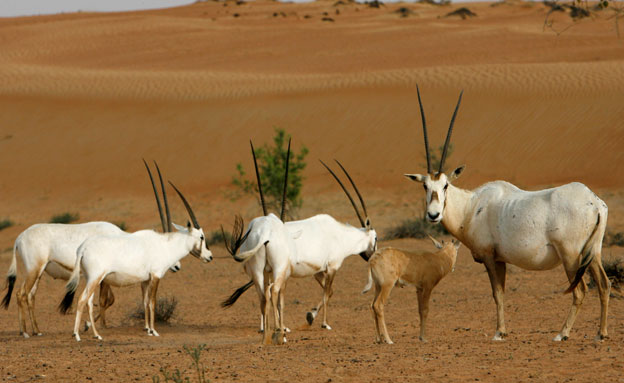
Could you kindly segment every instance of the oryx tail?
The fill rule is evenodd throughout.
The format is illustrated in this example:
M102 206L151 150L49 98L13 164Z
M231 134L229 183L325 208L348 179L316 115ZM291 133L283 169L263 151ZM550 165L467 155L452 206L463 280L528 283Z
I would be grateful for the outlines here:
M17 269L16 254L18 250L17 240L15 244L14 244L12 261L7 274L7 292L1 303L2 306L6 309L8 309L15 283L17 274Z
M262 233L266 235L261 236L254 247L248 251L242 252L238 255L234 254L233 257L237 262L245 262L253 256L259 251L261 247L269 243L269 237L268 233Z
M252 285L253 287L253 280L250 280L249 282L239 288L228 298L221 303L221 307L224 308L228 308L232 306L244 292L246 292Z
M71 275L69 280L66 285L66 294L61 302L58 307L59 312L63 314L67 314L73 303L75 292L78 286L80 278L81 264L82 256L83 258L82 246L77 249L77 257L74 269Z
M595 226L592 232L588 238L580 253L581 259L579 266L574 279L568 288L564 293L566 294L572 292L581 281L586 270L593 260L596 253L593 250L595 243L596 239L600 239L595 235L597 234L601 219L600 214L598 214L597 221Z

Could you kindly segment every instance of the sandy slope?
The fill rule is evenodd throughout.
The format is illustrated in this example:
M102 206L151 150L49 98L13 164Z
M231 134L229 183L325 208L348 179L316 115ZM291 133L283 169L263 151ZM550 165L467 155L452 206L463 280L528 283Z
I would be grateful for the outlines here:
M304 145L310 149L301 217L324 211L354 223L353 211L316 159L340 158L352 171L368 202L374 224L382 233L399 220L420 214L422 191L401 174L424 171L424 154L415 88L420 83L434 147L442 143L460 89L466 91L453 136L453 151L447 167L465 163L469 167L457 184L469 188L489 180L505 179L529 190L576 180L586 183L610 205L609 229L624 231L624 97L624 42L617 37L609 11L597 12L592 19L573 23L566 14L555 14L553 27L560 35L543 26L547 9L541 4L468 5L479 16L465 20L443 15L456 8L416 4L396 4L378 9L352 4L335 6L326 0L308 4L206 2L168 10L107 14L82 14L0 19L0 219L10 217L17 225L0 232L0 250L9 248L22 229L62 211L79 211L82 220L124 221L132 229L158 225L141 157L157 159L166 173L188 195L207 231L215 230L239 211L248 219L260 213L251 197L232 203L226 196L236 162L251 170L247 139L268 143L277 125L294 136L295 149ZM182 341L167 341L157 352L174 352L201 332L214 344L244 344L223 351L246 352L255 341L255 317L242 325L199 318L219 316L215 298L202 297L211 311L187 314L192 303L185 301L183 315L173 329ZM533 333L531 341L542 342L536 352L544 357L537 368L545 382L560 361L588 381L593 368L602 370L605 378L611 377L609 368L620 368L604 347L590 370L576 371L576 352L590 358L594 346L582 339L561 359L545 340L552 334ZM523 333L556 329L563 314L563 300L554 287L515 294L514 303L537 315L529 321L553 320L534 331L518 316L514 325ZM435 370L460 355L490 352L484 322L493 321L493 307L481 314L462 315L480 332L446 352L428 374L447 380ZM340 354L352 339L367 343L369 334L349 332L351 338L314 332L297 339L288 363L304 356L312 339ZM473 359L455 379L488 378L484 371L509 360L508 354L497 354L483 365ZM472 287L472 277L479 275L478 297L493 306L482 268L465 261L469 275L460 274L457 286ZM216 275L205 269L220 297L245 278L230 282L239 266L230 265ZM14 306L2 318L1 336L16 350L30 354L25 343L15 339ZM323 371L356 379L358 370L336 356ZM450 283L445 291L457 301L446 306L443 318L466 309L467 295L454 295ZM559 269L545 276L525 272L518 284L551 283L553 276L564 279ZM408 329L398 354L411 355L415 347L408 335L415 331L406 312L401 326ZM433 356L457 339L446 328L438 327L444 340L428 349ZM359 273L337 316L348 327L350 294L359 289ZM614 337L621 345L621 300L614 300ZM416 370L384 353L408 381ZM68 318L55 318L52 342L61 339ZM593 333L597 313L594 301L590 319L583 320L582 334ZM544 295L559 302L537 312L534 300ZM66 344L53 365L64 367L73 349ZM503 351L519 348L531 360L532 347L510 342ZM216 363L233 380L232 358ZM145 339L131 336L122 342L134 350ZM12 370L27 374L35 371L13 359ZM533 364L516 361L525 380L531 372ZM186 291L182 276L171 281L174 292ZM360 351L373 361L379 349L369 346ZM416 13L403 19L394 12L403 6ZM133 302L135 291L119 292L121 301ZM186 218L176 200L173 207L177 222ZM8 251L0 254L0 271L8 267ZM382 381L392 375L379 370L370 377ZM315 378L313 369L289 376ZM41 305L52 315L54 297ZM236 315L250 311L250 297ZM296 285L292 298L306 290L305 285ZM119 308L117 327L122 325L124 309ZM155 351L145 345L143 357ZM157 365L140 373L157 372ZM60 287L59 282L48 281L46 285ZM369 326L367 312L361 322Z

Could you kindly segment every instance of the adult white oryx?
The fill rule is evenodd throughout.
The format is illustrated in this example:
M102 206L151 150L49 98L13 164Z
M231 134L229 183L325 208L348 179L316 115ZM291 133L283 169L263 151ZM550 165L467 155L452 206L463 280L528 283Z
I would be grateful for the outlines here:
M61 312L66 313L71 306L80 277L81 269L86 276L86 286L79 300L76 310L76 319L74 327L74 335L77 341L80 341L78 329L84 305L88 305L90 319L93 324L93 295L96 287L103 282L113 286L127 286L141 282L144 293L144 301L149 301L149 321L146 325L149 335L159 336L154 327L154 310L158 285L167 270L186 256L190 254L206 262L212 260L212 254L207 245L204 234L188 202L179 190L169 181L183 202L191 219L186 228L176 225L177 232L160 234L150 230L143 230L121 236L98 236L87 239L78 249L74 270L66 287L66 294L59 306ZM94 324L93 329L95 338L102 339Z
M286 228L294 240L296 251L290 260L291 268L290 276L299 278L303 277L314 276L324 290L322 299L317 306L307 313L307 322L312 324L320 309L324 307L322 328L331 329L327 321L327 304L333 293L332 285L335 274L347 257L354 254L360 254L366 261L376 249L377 237L376 233L371 226L362 197L353 181L342 165L336 161L348 177L360 200L366 219L362 218L358 208L350 194L332 170L323 163L345 192L355 210L362 227L356 228L339 222L329 215L323 214L314 216L305 220L285 222ZM231 297L222 303L222 307L229 307L252 285L256 286L262 309L264 296L264 274L265 254L261 249L245 265L245 270L252 280L236 290ZM261 320L265 314L261 309ZM238 237L243 233L239 230Z
M237 262L245 262L245 269L248 274L254 270L253 278L260 297L262 317L261 328L264 332L263 342L268 345L272 341L279 344L286 341L285 334L286 330L283 323L283 304L284 298L283 291L286 281L292 272L291 259L295 256L296 250L293 239L294 235L287 230L283 222L288 181L288 169L291 143L289 139L288 151L285 161L285 175L280 218L267 212L262 191L262 186L256 160L253 144L251 146L260 197L264 215L256 218L251 221L247 230L243 236L244 222L240 216L236 217L235 223L230 242L225 242L226 248ZM274 315L275 332L271 338L270 332L267 311L270 301ZM239 296L252 285L247 284L245 289L241 288L237 291ZM268 284L268 279L269 275L273 283ZM236 254L240 248L240 254Z
M55 279L68 280L76 262L76 250L85 239L95 235L108 235L112 236L125 234L120 228L113 224L106 222L91 222L80 224L35 224L23 231L17 238L14 244L12 261L7 274L7 292L2 301L3 308L8 309L17 275L17 256L18 254L25 269L25 280L17 290L16 295L20 333L25 338L29 338L26 326L26 309L31 322L33 335L42 336L35 315L35 297L40 279L45 272ZM113 293L107 285L103 285L100 291L100 304L112 304L114 300ZM102 322L105 323L105 316L101 315Z
M493 295L497 308L497 328L493 340L501 340L507 333L504 321L503 300L507 262L528 270L547 270L563 264L570 285L566 292L573 292L573 303L561 331L553 340L558 341L567 339L587 289L583 276L588 267L597 284L601 303L601 317L598 339L607 338L607 317L610 283L602 266L601 257L601 247L607 221L608 210L606 204L582 183L572 183L554 188L537 191L524 191L507 182L501 181L489 182L471 191L460 189L451 184L466 168L462 165L447 175L443 170L453 126L461 100L461 93L451 121L439 167L436 172L432 172L430 159L425 117L418 89L427 161L427 174L405 174L411 179L423 184L426 194L426 218L435 224L441 222L446 229L470 249L474 260L485 265L490 279Z

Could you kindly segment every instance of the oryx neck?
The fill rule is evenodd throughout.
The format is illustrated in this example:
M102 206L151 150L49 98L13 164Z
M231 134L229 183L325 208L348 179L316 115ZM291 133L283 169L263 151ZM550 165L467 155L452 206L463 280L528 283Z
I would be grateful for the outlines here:
M464 239L463 235L466 222L467 212L469 208L471 198L473 194L471 191L459 188L451 184L449 184L445 201L445 208L443 218L441 222L448 232L464 243Z

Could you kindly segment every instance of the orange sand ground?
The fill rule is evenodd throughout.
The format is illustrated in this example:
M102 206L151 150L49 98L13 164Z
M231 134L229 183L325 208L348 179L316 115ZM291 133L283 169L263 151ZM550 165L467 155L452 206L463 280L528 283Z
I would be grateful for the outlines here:
M554 13L552 29L543 25L548 8L541 4L512 1L495 6L485 3L467 5L479 16L465 20L443 16L460 5L390 4L377 9L358 4L335 5L331 0L295 5L263 1L239 4L231 1L202 3L166 10L103 14L87 13L0 19L0 219L9 218L17 224L0 232L0 272L8 268L14 238L25 228L64 211L80 212L81 221L102 220L127 223L130 230L159 226L141 159L157 159L168 177L186 193L207 233L229 224L236 212L248 220L261 213L252 197L229 201L230 181L238 161L251 171L248 141L269 142L277 126L293 135L295 148L309 148L300 218L325 211L344 221L357 222L345 198L316 160L338 158L351 170L367 200L374 225L381 235L401 220L422 214L422 188L402 178L404 172L423 172L424 154L415 85L420 84L433 147L442 143L459 90L466 91L455 127L449 167L468 164L458 186L471 188L489 180L504 179L531 190L576 180L585 183L610 205L609 231L624 231L624 41L617 36L612 10L596 11L591 18L573 22L567 14ZM62 296L63 282L42 278L37 309L44 337L26 340L19 338L15 303L0 314L0 380L45 380L149 381L162 365L186 368L190 361L179 351L183 344L208 343L205 361L212 380L415 381L424 376L435 381L623 381L624 306L617 290L610 306L610 341L593 343L599 316L596 292L590 292L569 342L556 345L550 341L560 326L572 298L561 295L566 279L561 269L538 273L515 269L509 275L506 308L510 339L501 343L491 343L496 317L486 274L463 247L457 269L434 292L429 344L417 342L418 323L415 297L411 289L394 290L387 312L393 346L373 345L373 324L367 306L371 297L358 295L366 279L365 264L358 258L349 258L340 272L330 313L332 332L304 326L304 313L321 296L312 280L291 281L287 293L286 320L294 330L286 347L260 347L256 296L250 291L229 311L220 310L217 303L247 279L235 262L219 257L210 265L197 266L194 259L184 260L182 272L164 279L161 295L175 295L180 302L177 319L159 327L161 338L147 338L128 316L138 298L138 288L116 289L117 301L110 312L111 328L102 330L103 344L86 337L80 345L70 339L73 317L56 315L55 306ZM172 198L175 221L186 220L182 206ZM408 248L430 246L427 242L406 239L398 244ZM621 247L605 248L604 257L622 255ZM403 19L395 11L404 6L415 12ZM225 257L224 249L216 246L215 255Z

